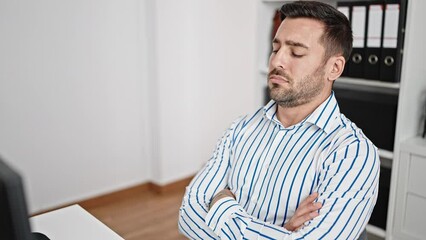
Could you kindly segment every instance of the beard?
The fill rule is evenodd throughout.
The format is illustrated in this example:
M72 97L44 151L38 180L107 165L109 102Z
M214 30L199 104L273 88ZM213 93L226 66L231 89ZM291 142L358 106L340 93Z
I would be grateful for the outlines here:
M270 75L279 75L285 78L288 82L288 88L275 83L268 83L269 92L270 98L274 100L279 106L289 108L296 107L310 102L317 96L321 93L325 85L324 78L325 73L324 72L323 66L319 66L313 73L305 76L301 79L296 82L287 74L283 70L279 69L273 69L268 75L268 80Z

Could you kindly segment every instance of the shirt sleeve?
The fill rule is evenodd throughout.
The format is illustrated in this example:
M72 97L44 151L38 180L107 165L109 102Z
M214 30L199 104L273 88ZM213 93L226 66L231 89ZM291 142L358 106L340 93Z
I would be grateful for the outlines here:
M179 211L179 220L178 225L180 232L190 239L219 239L217 234L216 234L209 228L205 222L205 219L208 212L210 202L215 194L227 187L229 175L231 153L231 147L237 134L238 129L242 127L244 118L240 118L232 124L230 128L226 130L223 136L218 142L212 157L198 174L196 175L187 188Z
M215 203L206 216L206 223L212 231L222 239L283 239L287 236L290 236L292 232L286 230L285 228L261 221L251 216L239 205L237 201L230 197L226 197L221 199Z
M291 232L282 227L261 221L247 214L237 201L229 197L219 200L206 215L206 223L213 232L222 239L357 239L365 228L375 204L377 197L379 172L380 166L377 150L370 141L355 141L335 150L326 157L320 171L317 190L319 194L318 201L323 203L319 216L308 222L298 231Z

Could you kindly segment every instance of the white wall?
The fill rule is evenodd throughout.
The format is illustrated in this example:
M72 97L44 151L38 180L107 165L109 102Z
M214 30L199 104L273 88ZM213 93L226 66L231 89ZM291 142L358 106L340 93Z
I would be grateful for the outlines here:
M252 0L221 1L213 0L209 1L189 0L176 1L172 0L154 1L156 31L155 36L155 51L157 84L155 100L157 108L157 114L151 121L156 122L158 128L154 134L156 141L158 153L153 162L156 174L153 180L161 185L194 174L209 159L217 140L232 121L240 115L253 111L256 107L255 96L262 91L256 88L256 63L255 58L256 38L256 1Z
M164 184L193 175L209 159L217 140L234 119L257 108L260 90L256 81L256 0L219 1L215 0L146 0L142 1L96 0L59 1L55 0L0 1L0 154L10 160L24 174L31 211L37 211L148 181Z
M24 175L31 211L43 209L147 181L150 177L150 162L146 156L144 122L148 114L143 108L143 98L147 91L144 79L146 64L144 52L145 41L140 34L144 22L139 13L144 10L143 1L85 0L62 1L52 0L0 1L0 154L11 161Z

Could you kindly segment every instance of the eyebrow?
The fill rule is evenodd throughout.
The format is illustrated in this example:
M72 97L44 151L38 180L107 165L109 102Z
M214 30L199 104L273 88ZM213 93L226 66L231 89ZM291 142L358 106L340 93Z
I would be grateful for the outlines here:
M286 43L285 44L290 46L301 47L307 49L308 49L310 48L306 45L302 43L289 40L288 40L284 42ZM274 38L273 40L273 44L274 43L280 44L280 41L278 39Z

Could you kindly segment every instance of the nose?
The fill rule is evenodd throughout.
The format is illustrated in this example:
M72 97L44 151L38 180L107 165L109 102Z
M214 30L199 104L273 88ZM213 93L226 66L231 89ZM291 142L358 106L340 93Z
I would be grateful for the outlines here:
M271 53L269 61L269 69L271 70L277 68L285 69L285 57L283 52L285 52L281 49L274 53L274 52Z

